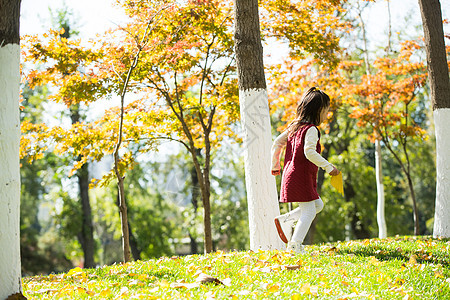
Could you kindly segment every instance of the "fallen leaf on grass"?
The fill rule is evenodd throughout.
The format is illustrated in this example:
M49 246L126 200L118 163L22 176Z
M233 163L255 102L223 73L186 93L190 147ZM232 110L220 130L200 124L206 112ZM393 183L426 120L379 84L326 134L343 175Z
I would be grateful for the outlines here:
M285 265L280 267L282 268L280 269L285 270L296 270L301 268L301 265Z
M417 264L417 256L413 254L413 255L410 256L409 260L409 264Z
M273 293L279 290L279 286L276 284L273 285L269 287L268 286L268 291L269 293Z
M309 284L311 283L304 283L300 289L301 294L308 295L312 295L316 296L318 293L318 286L312 285Z
M100 293L101 298L102 297L105 297L111 294L112 292L109 288L105 290L102 290Z
M212 283L216 285L225 285L220 280L209 275L202 273L200 273L196 280L197 282L202 283Z
M337 252L338 250L338 248L333 246L334 247L329 248L327 251L331 254L333 254Z

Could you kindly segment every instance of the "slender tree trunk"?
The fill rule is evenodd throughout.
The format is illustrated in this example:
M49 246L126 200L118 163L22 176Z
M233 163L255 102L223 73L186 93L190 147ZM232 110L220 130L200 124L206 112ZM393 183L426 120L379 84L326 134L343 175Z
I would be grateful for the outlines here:
M193 166L190 171L191 175L192 185L191 198L192 196L191 202L193 206L194 212L194 214L192 222L195 222L197 214L198 208L198 203L200 188L199 182L196 171L195 166ZM194 225L193 227L195 228L189 228L190 245L191 249L191 254L197 254L198 252L198 244L196 240L196 235L191 232L196 230ZM199 158L201 155L201 149L196 149L196 153Z
M22 299L21 273L20 252L20 167L19 160L20 126L19 108L20 78L19 66L20 62L20 39L19 34L20 0L0 0L0 129L0 218L0 299L5 299L9 296L15 295L18 299Z
M204 212L204 231L205 229L204 235L205 253L209 253L213 251L212 240L212 235L211 216L210 195L209 181L209 177L208 179L204 181L207 181L206 186L208 186L204 188L202 192L202 196Z
M378 236L380 238L387 238L387 228L385 218L385 197L383 180L382 165L382 159L381 144L379 139L376 139L374 144L375 148L375 173L377 193L377 222L379 231ZM362 31L363 35L364 49L364 55L365 69L366 75L370 76L371 72L368 49L367 44L367 40L364 19L363 21L362 14L362 10L363 9L359 8L359 17ZM388 0L389 29L388 38L388 44L387 49L390 50L390 37L391 33L390 28L390 5Z
M78 176L77 174L79 184L80 196L82 207L82 224L80 241L83 249L84 255L84 268L94 268L95 266L94 256L95 250L95 244L93 234L92 212L90 203L89 192L89 179L88 166L86 163L78 172Z
M126 206L124 191L124 178L120 174L117 167L115 166L116 171L116 175L118 180L119 198L119 208L121 223L122 240L122 244L124 263L132 261L130 246L129 230L128 223L127 204ZM118 161L118 156L116 155L116 166Z
M441 237L450 238L450 149L450 136L448 132L450 125L450 81L445 48L441 8L439 0L419 0L423 24L427 57L427 64L435 126L436 140L436 165L437 177L436 196L435 215L433 235L436 237Z
M128 230L130 249L131 253L134 260L140 260L141 258L141 251L138 246L137 240L133 233L129 220L127 220L128 222ZM120 209L120 205L119 190L117 194L116 204L119 209ZM130 209L128 207L127 212L130 213Z
M411 196L413 203L414 226L414 235L420 235L420 225L419 220L420 222L418 209L417 205L417 202L414 189L413 184L411 177L411 174L408 173L407 176L408 184Z
M82 226L81 231L78 235L78 239L82 247L83 252L84 256L84 267L89 268L94 268L95 266L94 256L95 252L95 244L93 234L92 211L90 203L89 192L89 177L88 164L86 163L78 170L77 175L79 190L79 195L81 203L82 211ZM70 109L72 124L80 123L79 105L75 105ZM77 160L81 160L78 157Z
M241 120L243 131L245 170L245 177L248 201L250 236L250 246L251 250L262 249L281 249L282 245L275 228L273 219L279 214L278 200L275 177L271 175L270 164L271 159L270 152L272 142L268 100L263 61L263 51L261 42L257 0L235 0L235 49L238 73Z
M385 218L385 196L383 180L382 163L381 145L380 140L375 140L375 173L376 177L377 197L377 214L378 234L378 238L382 239L387 237L387 228Z
M191 135L189 134L189 138L191 146L190 152L193 160L195 169L197 174L198 182L200 186L201 195L204 212L203 216L204 234L204 252L209 253L213 251L212 244L212 237L211 218L210 195L210 180L209 176L210 162L209 133L210 132L205 132L205 163L202 171L200 163L197 156L197 148L194 147L194 142Z
M119 151L121 147L123 140L124 115L125 113L125 97L132 73L137 66L138 65L141 52L147 43L148 41L148 35L152 19L148 23L137 50L131 64L128 69L126 76L123 82L122 90L120 92L120 114L117 140L113 154L114 162L114 172L117 179L119 199L119 208L121 221L122 237L123 257L125 263L131 261L132 259L130 247L130 235L126 201L125 197L124 176L119 169L120 156Z

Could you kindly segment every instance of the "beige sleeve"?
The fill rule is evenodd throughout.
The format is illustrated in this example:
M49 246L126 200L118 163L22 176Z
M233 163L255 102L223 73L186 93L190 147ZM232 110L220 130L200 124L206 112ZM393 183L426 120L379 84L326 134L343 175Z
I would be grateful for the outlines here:
M333 165L320 155L316 150L316 145L319 140L318 133L318 129L314 127L310 127L307 131L305 135L305 139L304 152L306 158L319 167L323 169L329 174L333 169Z
M277 137L273 142L271 150L272 164L271 170L274 171L281 170L280 162L280 158L283 148L285 148L288 138L288 133L289 132L285 131Z

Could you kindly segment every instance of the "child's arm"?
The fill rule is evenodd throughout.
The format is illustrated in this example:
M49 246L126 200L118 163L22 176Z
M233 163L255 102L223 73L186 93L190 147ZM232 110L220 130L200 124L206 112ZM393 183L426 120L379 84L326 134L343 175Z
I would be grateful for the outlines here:
M304 153L307 159L319 167L323 169L328 173L332 175L337 175L339 172L334 166L319 154L316 150L316 145L319 140L318 133L318 128L312 127L307 130L305 137Z
M282 150L286 145L288 138L288 133L289 132L285 131L281 134L274 140L271 151L272 161L272 165L271 169L272 171L272 175L278 175L281 173L280 158Z

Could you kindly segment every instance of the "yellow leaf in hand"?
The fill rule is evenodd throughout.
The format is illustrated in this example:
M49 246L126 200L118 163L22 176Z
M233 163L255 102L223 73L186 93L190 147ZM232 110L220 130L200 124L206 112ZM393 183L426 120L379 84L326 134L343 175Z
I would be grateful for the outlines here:
M341 171L338 175L334 176L331 177L331 185L342 195L344 195L343 186L343 182L342 173Z

